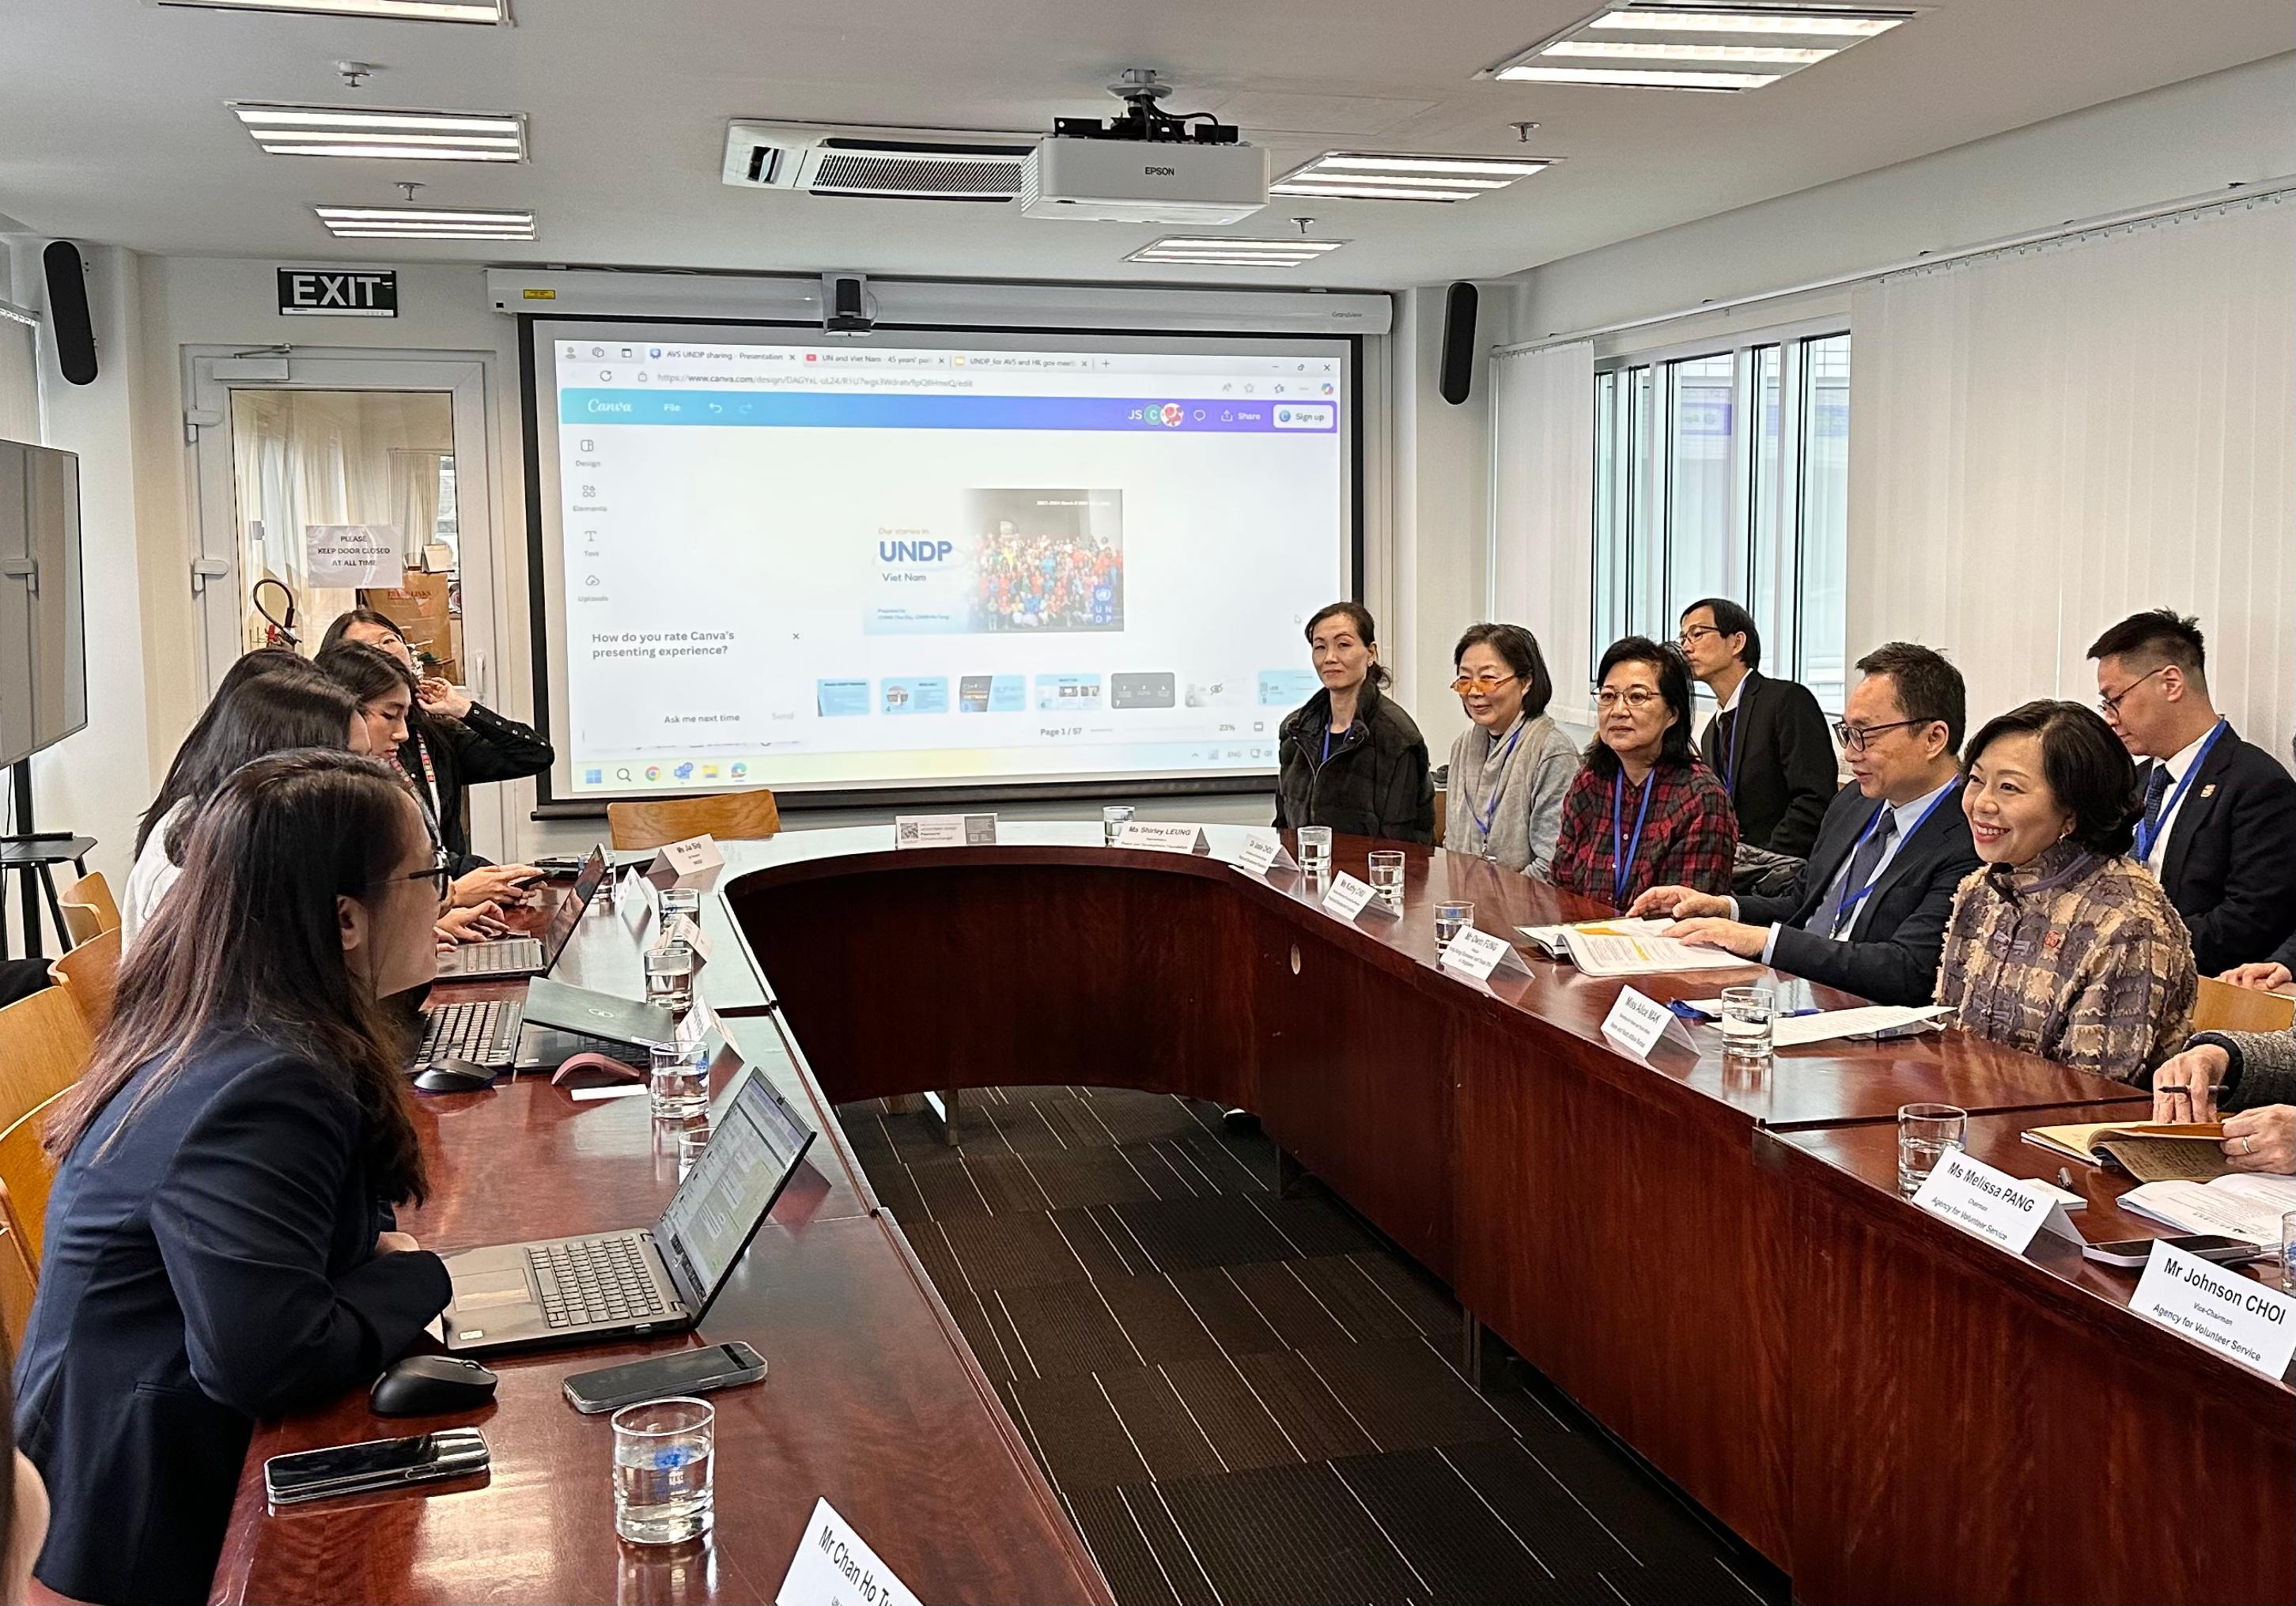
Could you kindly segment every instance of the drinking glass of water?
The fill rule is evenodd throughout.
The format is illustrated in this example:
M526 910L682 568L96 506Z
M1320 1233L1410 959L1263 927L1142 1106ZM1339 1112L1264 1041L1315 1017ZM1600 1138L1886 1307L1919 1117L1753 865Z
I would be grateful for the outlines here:
M677 1175L679 1182L683 1184L708 1146L711 1135L711 1128L706 1117L701 1119L692 1120L677 1132Z
M1328 873L1332 856L1332 832L1331 828L1317 826L1301 826L1297 831L1299 861L1304 874L1321 877Z
M2284 1291L2296 1292L2296 1210L2283 1214L2281 1220L2282 1255L2279 1284Z
M1767 1057L1772 1052L1775 994L1767 987L1748 986L1724 988L1720 995L1722 1006L1720 1023L1725 1057L1759 1059Z
M1473 927L1475 919L1475 905L1469 901L1449 900L1436 903L1433 913L1434 931L1439 955L1460 931Z
M1397 850L1376 850L1369 854L1369 883L1390 909L1399 912L1402 908L1406 854Z
M659 928L666 931L680 914L687 915L699 924L701 896L700 889L672 888L661 891L659 896Z
M678 1397L626 1406L612 1414L615 1525L619 1537L634 1544L674 1545L694 1539L709 1529L714 1522L714 1408L703 1399Z
M1924 1184L1947 1151L1964 1148L1967 1112L1961 1108L1938 1103L1910 1103L1898 1109L1898 1185L1901 1196L1911 1197Z
M1118 805L1104 807L1102 811L1104 841L1105 845L1113 846L1125 825L1132 822L1135 812L1131 806Z
M693 1004L693 950L685 942L671 942L648 951L644 957L645 997L647 1001L682 1015Z
M652 1112L657 1121L682 1123L705 1117L709 1107L706 1049L699 1044L691 1045L655 1046L650 1047L650 1085Z

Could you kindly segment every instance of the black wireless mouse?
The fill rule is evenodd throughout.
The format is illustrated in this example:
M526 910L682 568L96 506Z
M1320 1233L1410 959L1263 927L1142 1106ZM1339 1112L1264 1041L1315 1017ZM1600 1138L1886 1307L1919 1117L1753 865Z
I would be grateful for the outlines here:
M370 1409L379 1416L419 1416L448 1414L471 1411L492 1400L496 1388L496 1375L476 1363L445 1355L418 1354L402 1357L377 1379L370 1392Z
M496 1072L466 1060L453 1057L431 1061L415 1074L412 1085L420 1091L434 1093L455 1093L473 1091L491 1086Z

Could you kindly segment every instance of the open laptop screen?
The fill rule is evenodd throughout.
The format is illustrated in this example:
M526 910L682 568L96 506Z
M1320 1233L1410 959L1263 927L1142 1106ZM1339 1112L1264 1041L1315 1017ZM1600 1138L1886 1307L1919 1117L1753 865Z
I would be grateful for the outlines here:
M693 1169L679 1187L655 1228L656 1244L696 1322L715 1298L815 1136L760 1075L747 1076Z
M540 940L546 963L554 966L583 918L607 872L608 858L603 844L594 846L585 863L573 887L557 903Z

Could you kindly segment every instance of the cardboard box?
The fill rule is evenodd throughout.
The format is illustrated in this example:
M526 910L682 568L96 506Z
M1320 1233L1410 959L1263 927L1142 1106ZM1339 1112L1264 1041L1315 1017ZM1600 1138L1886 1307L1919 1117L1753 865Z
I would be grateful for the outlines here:
M398 587L362 589L360 601L391 619L399 627L425 673L436 673L460 684L461 622L455 610L460 601L456 588L449 576L407 569Z

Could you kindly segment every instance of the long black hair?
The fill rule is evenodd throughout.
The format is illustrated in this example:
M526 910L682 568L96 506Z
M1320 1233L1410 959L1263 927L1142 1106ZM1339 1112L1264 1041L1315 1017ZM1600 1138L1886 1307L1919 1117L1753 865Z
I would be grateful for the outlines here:
M1615 642L1602 657L1595 679L1598 689L1617 665L1633 662L1646 663L1653 668L1661 698L1676 717L1664 733L1658 764L1688 766L1698 762L1690 735L1691 716L1690 676L1686 661L1678 649L1637 635ZM1596 734L1585 753L1585 764L1605 780L1613 779L1621 772L1617 754L1601 740L1598 716Z
M321 639L317 651L323 653L348 639L348 631L354 625L363 625L385 631L407 647L412 657L412 648L402 627L388 616L371 607L360 606L343 612L330 624Z
M1376 627L1373 616L1363 604L1351 601L1343 601L1326 605L1313 614L1308 621L1303 635L1312 646L1316 628L1326 619L1335 616L1345 616L1360 640L1367 649L1376 647ZM1373 688L1383 690L1391 683L1392 676L1387 666L1374 657L1367 670L1367 678Z
M362 708L398 690L407 693L410 714L417 701L417 683L414 674L397 660L376 647L346 639L322 650L315 661L316 668L345 688Z
M362 1151L387 1198L423 1198L427 1182L400 1069L406 1030L350 970L341 943L338 898L371 899L424 829L406 790L382 764L343 750L298 750L263 757L238 770L198 812L177 881L124 958L111 1019L97 1039L87 1070L63 1099L45 1134L47 1151L61 1160L143 1066L160 1061L135 1097L139 1105L164 1089L200 1044L221 1033L245 1034L278 1046L340 1084L365 1116Z
M233 773L252 759L267 753L296 748L347 749L357 703L345 689L290 650L265 649L248 653L234 664L176 753L158 794L142 817L135 844L139 856L152 833L179 802L193 804L168 832L162 844L171 863L179 864L195 806L214 793Z

